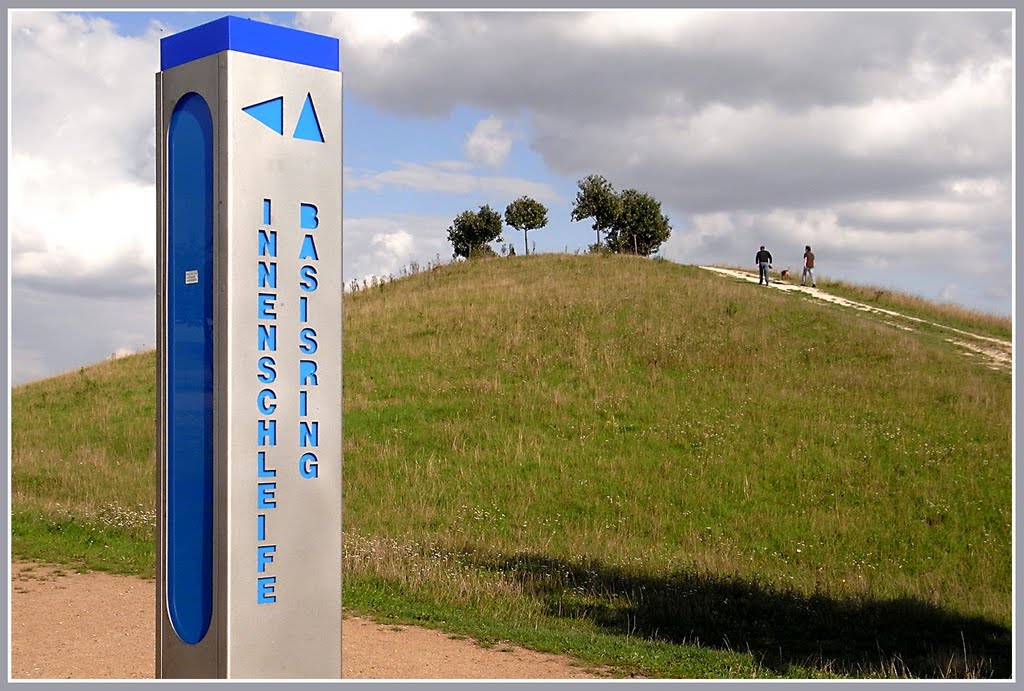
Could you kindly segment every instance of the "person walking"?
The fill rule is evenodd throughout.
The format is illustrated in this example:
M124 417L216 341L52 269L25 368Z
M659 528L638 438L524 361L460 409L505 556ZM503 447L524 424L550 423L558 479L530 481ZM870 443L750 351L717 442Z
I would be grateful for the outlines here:
M759 268L759 285L763 284L767 287L769 283L769 274L768 272L771 267L772 259L771 253L762 245L756 255L755 259L755 263Z
M815 257L814 253L811 251L811 247L808 244L805 248L803 269L801 281L801 286L804 286L807 278L810 277L812 288L816 288L816 284L813 272Z

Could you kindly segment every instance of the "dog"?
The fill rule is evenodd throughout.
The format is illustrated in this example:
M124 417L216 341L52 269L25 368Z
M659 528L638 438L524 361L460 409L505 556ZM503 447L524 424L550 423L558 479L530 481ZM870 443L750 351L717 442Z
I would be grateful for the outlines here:
M787 280L790 272L789 268L781 270L780 275L780 280L785 281Z

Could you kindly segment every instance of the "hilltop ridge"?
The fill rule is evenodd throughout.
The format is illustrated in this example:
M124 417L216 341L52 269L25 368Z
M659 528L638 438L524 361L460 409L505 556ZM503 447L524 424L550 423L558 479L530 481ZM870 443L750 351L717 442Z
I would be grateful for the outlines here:
M1011 377L965 356L946 330L923 324L907 332L895 318L754 286L695 267L635 257L537 255L453 263L347 295L344 304L344 501L346 606L355 611L517 641L654 676L813 676L820 675L998 676L1008 674L1011 609ZM120 544L152 545L146 522L113 507L153 510L153 354L148 352L16 389L12 395L14 554L44 557L55 533L85 562L122 567L137 573L147 557ZM76 541L78 534L101 534L106 552ZM608 636L608 649L637 656L633 662L593 649Z

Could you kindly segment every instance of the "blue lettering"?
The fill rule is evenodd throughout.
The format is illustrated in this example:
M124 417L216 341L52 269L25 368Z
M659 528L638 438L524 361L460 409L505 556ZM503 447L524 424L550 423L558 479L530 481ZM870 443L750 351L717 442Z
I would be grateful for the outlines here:
M316 268L310 265L304 265L300 270L300 279L299 284L301 289L305 292L314 292L317 290L318 284Z
M304 391L299 391L299 416L307 416L307 398L308 392Z
M314 240L312 235L308 234L304 236L304 237L301 249L300 250L299 259L303 259L318 260L318 256Z
M310 382L314 386L318 385L316 376L317 364L315 361L307 360L300 360L299 365L299 385L303 386Z
M258 477L276 477L276 470L271 468L271 469L266 468L266 452L264 451L257 452L258 468Z
M277 257L277 232L259 229L258 255L261 256Z
M276 409L276 394L273 390L267 389L262 389L257 396L257 403L259 412L264 415L268 415L273 414Z
M276 351L276 345L277 325L272 325L258 324L258 351Z
M273 301L276 299L276 295L267 293L258 293L258 309L257 311L259 319L268 319L273 320L277 317L276 312L273 311L275 306Z
M257 509L269 509L276 508L276 500L275 496L276 488L276 482L257 483Z
M266 564L274 562L274 554L276 551L276 545L259 545L257 548L257 569L258 573L264 573L266 570Z
M318 226L318 219L317 214L318 210L316 206L312 204L300 203L300 220L301 228L306 229L316 229Z
M300 422L299 437L300 435L300 447L305 447L309 446L318 447L318 422L311 422L313 423Z
M314 354L317 350L316 331L311 328L305 328L300 331L300 351L305 354Z
M305 324L308 321L307 316L307 304L308 298L304 296L299 298L300 302L300 321Z
M258 380L262 383L273 383L276 379L276 371L274 367L276 363L272 357L264 356L259 359L258 364L258 369L260 370L260 374L258 374Z
M277 262L258 261L257 288L277 289ZM276 509L276 482L258 482L257 487L257 510ZM257 577L257 604L276 603L276 576ZM277 257L277 231L258 229L258 253L260 257ZM276 293L257 293L257 317L261 320L276 320ZM258 348L259 352L276 351L277 337L277 325L258 324ZM257 438L259 446L276 446L276 420L257 420ZM258 359L258 380L266 385L276 380L276 363L273 357L264 356ZM257 395L257 409L261 415L272 415L276 410L276 392L265 387ZM257 573L266 573L267 564L275 562L276 545L257 545ZM261 478L276 477L276 470L267 466L266 451L257 451L257 476ZM266 540L266 514L258 513L256 527L257 541ZM271 199L263 199L263 223L268 226L271 222Z
M277 289L277 262L264 262L260 261L258 264L258 288L268 288Z
M300 459L299 466L299 470L302 477L308 479L314 479L318 477L318 461L316 455L311 453L305 453Z
M257 600L258 604L272 603L276 602L275 588L276 580L276 576L262 577L257 578Z
M276 446L276 420L257 420L258 434L258 446Z

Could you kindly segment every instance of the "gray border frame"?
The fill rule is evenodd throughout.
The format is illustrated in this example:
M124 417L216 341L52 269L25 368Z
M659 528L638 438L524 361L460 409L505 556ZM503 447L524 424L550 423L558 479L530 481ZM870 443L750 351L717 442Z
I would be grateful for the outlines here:
M7 556L5 568L8 592L3 608L7 624L4 657L7 676L10 672L9 650L10 632L10 502L9 497L10 455L10 240L6 226L7 251L2 263L7 277L4 326L7 343L7 367L4 373L8 396L2 405L7 427L5 442L8 465L1 483L9 496L3 538ZM768 9L781 7L799 9L976 9L963 2L922 2L918 0L888 7L879 2L849 2L830 4L802 0L786 4L747 1L729 3L728 8L745 9ZM281 3L264 0L209 6L177 0L156 4L109 0L101 4L104 9L198 10L209 9L232 11L281 9ZM557 688L566 685L622 689L656 682L626 682L467 682L458 685L470 688L500 687L509 691L524 691L542 688ZM441 7L454 9L537 8L539 3L511 0L503 3L456 0L431 5L403 0L392 0L386 7L427 9ZM1024 250L1017 244L1014 232L1012 287L1012 305L1014 356L1016 362L1017 321L1020 317L1016 273L1024 258ZM1021 647L1016 628L1018 620L1017 597L1018 592L1017 565L1020 555L1014 529L1014 679L1018 678L1018 664ZM423 685L428 682L342 682L333 682L358 689L400 689ZM569 9L611 9L625 6L620 2L567 0L555 5ZM96 8L97 4L73 2L56 5L34 5L21 2L17 9L25 9L85 11ZM1016 52L1017 15L1013 19L1014 31L1015 94L1014 131L1019 120L1022 79ZM648 8L710 8L710 3L653 1L641 3ZM1016 163L1020 158L1021 144L1015 135L1013 144L1014 174L1014 231L1016 227L1016 207L1024 197L1016 183ZM1018 394L1016 371L1013 375L1013 397L1014 455L1015 461L1024 446L1016 435ZM307 0L303 9L340 9L339 5L354 7L375 6L369 3L329 3L324 0ZM997 0L984 3L984 8L1017 10L1021 4L1018 0ZM791 684L812 684L816 686L868 687L872 682L795 682ZM2 54L4 81L9 96L9 49ZM9 100L3 119L9 135L3 147L10 156ZM736 689L751 682L716 682L714 686ZM1016 529L1016 498L1020 479L1014 471L1014 525ZM143 688L152 682L128 682L119 688ZM36 688L64 688L65 683L43 683ZM921 682L925 688L939 688L945 682ZM5 41L9 35L10 13L5 13ZM687 682L670 682L659 682L675 686ZM985 682L957 682L974 686ZM5 184L2 195L7 202L7 188ZM244 686L256 688L256 683L246 682Z

